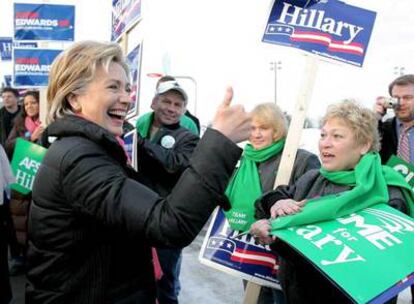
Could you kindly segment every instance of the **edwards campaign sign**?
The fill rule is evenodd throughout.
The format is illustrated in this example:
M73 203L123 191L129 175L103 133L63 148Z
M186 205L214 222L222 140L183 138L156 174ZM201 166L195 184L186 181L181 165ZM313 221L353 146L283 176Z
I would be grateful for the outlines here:
M141 16L141 0L112 0L112 32L111 37L112 41L118 40L122 34L131 28L134 24L140 20Z
M414 271L414 219L385 204L380 204L342 218L313 224L274 231L275 235L288 243L299 251L326 275L332 279L344 291L358 303L366 303L370 301L381 303L390 298L406 287L404 282L413 280L411 275Z
M336 60L356 66L362 66L366 53L369 41L376 16L375 12L348 5L337 0L282 0L275 2L270 14L262 41L264 42L297 48L311 53Z
M275 288L280 288L278 280L276 276L278 267L277 258L267 245L265 246L256 244L252 236L248 234L238 236L240 232L231 229L221 209L216 209L213 216L209 229L205 237L199 257L200 261L204 264L211 267L256 283L262 285L269 286Z
M75 7L71 5L30 4L20 3L14 3L14 40L46 40L69 41L74 41L74 36L75 12Z
M48 77L51 65L55 58L62 50L36 49L23 48L21 49L16 48L13 50L14 66L14 86L19 87L33 87L47 86L48 82Z

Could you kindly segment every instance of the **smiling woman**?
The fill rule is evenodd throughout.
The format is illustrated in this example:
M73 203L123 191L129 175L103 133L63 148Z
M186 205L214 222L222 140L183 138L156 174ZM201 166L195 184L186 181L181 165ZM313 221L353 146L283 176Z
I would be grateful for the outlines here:
M250 231L263 243L271 244L271 248L281 255L281 259L279 271L281 283L288 303L352 303L351 299L337 287L299 253L280 240L271 237L271 230L316 223L341 217L377 204L386 203L402 212L413 215L413 195L411 189L402 176L390 167L382 166L378 152L379 140L376 115L371 111L351 101L345 101L338 104L331 105L322 121L323 125L319 142L319 147L322 166L321 170L310 170L300 178L291 186L279 186L256 202L256 216L263 219L253 224ZM278 217L278 222L270 221Z
M44 140L55 137L36 175L33 187L33 198L29 217L28 262L26 300L31 303L155 303L155 282L151 251L151 246L182 247L190 243L201 229L217 204L228 207L223 191L241 152L235 143L247 139L250 128L250 118L241 106L230 106L233 91L229 88L212 124L200 141L187 169L168 198L162 198L144 185L146 178L129 166L125 152L119 138L127 109L130 102L128 71L120 47L115 43L102 43L87 41L77 43L59 55L52 66L47 95L50 108L48 119L50 124L45 131Z

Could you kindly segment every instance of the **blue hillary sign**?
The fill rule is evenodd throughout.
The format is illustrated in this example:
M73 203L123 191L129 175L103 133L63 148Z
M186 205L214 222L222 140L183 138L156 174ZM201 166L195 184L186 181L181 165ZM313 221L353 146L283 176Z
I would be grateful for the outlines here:
M280 288L279 282L277 278L278 263L275 254L266 246L255 244L254 238L248 234L238 236L240 232L231 229L221 209L216 209L213 216L209 229L206 235L200 252L199 259L203 264L241 278L263 285L275 288Z
M271 11L262 41L268 43L276 44L300 49L304 51L356 66L362 66L366 53L376 16L375 12L349 5L337 0L283 0L275 2Z
M75 6L69 5L32 4L21 3L14 3L14 40L45 40L68 41L74 41Z
M12 38L10 37L0 37L0 59L3 61L11 61L12 59L12 51L14 47L23 47L36 48L37 46L37 42L13 42Z
M61 51L61 50L40 49L18 48L13 49L14 65L14 73L13 78L15 87L38 87L47 86L48 82L48 77L52 62Z
M5 86L10 87L12 86L12 76L10 75L4 75L4 80Z
M112 0L112 29L111 40L115 41L119 39L121 35L131 28L134 24L140 20L141 16L141 0Z
M0 59L3 61L10 61L12 57L12 38L10 37L0 37Z

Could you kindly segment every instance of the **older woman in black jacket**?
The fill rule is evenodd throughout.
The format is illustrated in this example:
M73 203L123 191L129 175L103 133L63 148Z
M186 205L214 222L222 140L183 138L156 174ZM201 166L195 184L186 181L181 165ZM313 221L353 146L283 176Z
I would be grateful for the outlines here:
M47 96L50 108L49 125L45 132L53 141L36 176L33 188L33 198L29 219L28 282L26 294L28 303L155 303L155 285L151 252L151 246L181 247L190 243L201 229L217 204L228 205L222 192L242 151L233 143L246 139L250 128L250 119L241 106L230 106L232 91L228 89L226 96L214 119L212 128L207 130L195 151L189 168L185 171L170 195L166 198L161 198L142 183L143 178L127 164L127 158L118 138L122 133L122 127L130 101L130 87L127 68L120 47L114 43L100 43L88 41L75 44L61 54L52 65Z
M321 170L310 170L290 186L280 186L274 191L266 195L256 202L256 216L263 219L253 224L250 231L259 242L269 244L281 257L281 262L279 270L280 278L287 303L348 303L352 302L346 295L333 285L333 283L300 254L280 240L270 236L271 225L269 218L283 217L278 222L284 222L284 228L303 225L344 216L377 203L387 203L391 206L405 213L412 213L412 196L408 203L403 195L402 189L411 190L402 177L391 168L382 168L379 156L377 152L379 148L379 138L375 114L370 110L362 107L351 101L344 102L330 106L324 118L319 143L319 149L322 166ZM305 218L309 211L314 212L315 217L311 220ZM312 204L306 205L308 199L315 199ZM383 175L382 170L387 170L387 177ZM363 188L361 181L367 181ZM339 193L343 195L328 196ZM288 216L296 213L295 217ZM387 184L388 188L381 186Z

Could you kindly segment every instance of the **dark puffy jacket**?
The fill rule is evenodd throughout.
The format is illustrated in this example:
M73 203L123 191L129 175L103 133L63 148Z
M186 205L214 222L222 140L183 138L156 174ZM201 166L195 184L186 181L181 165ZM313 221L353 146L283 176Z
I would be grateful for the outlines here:
M329 279L300 253L279 238L270 247L280 255L279 277L285 296L287 303L311 304L316 303L352 303L352 301ZM266 194L260 199L256 201L256 216L258 219L270 217L270 208L278 200L290 198L299 201L306 198L310 199L326 195L339 193L350 190L352 187L332 183L320 174L319 170L310 170L299 178L295 184L290 186L279 186L273 191ZM408 207L405 202L402 193L399 188L388 186L389 196L389 205L404 213L408 213Z
M384 121L386 122L379 121L378 126L379 131L381 138L381 148L379 152L381 157L382 164L385 164L392 154L396 155L397 153L398 144L397 125L397 121L395 117Z
M36 176L33 188L33 200L30 211L28 229L28 282L26 296L27 303L110 303L138 292L138 303L154 303L155 286L150 246L182 247L190 243L201 229L217 204L229 205L223 193L241 152L239 148L218 132L213 130L208 130L196 149L189 166L170 195L165 199L160 198L157 194L140 183L140 176L131 168L127 166L125 153L113 135L95 124L74 116L68 116L55 122L48 127L47 134L58 138L50 147Z
M189 166L190 158L200 139L191 132L177 123L172 125L161 127L158 131L153 139L147 139L141 138L138 142L138 171L144 175L151 181L151 188L161 196L167 196L175 185L179 179L184 170Z

